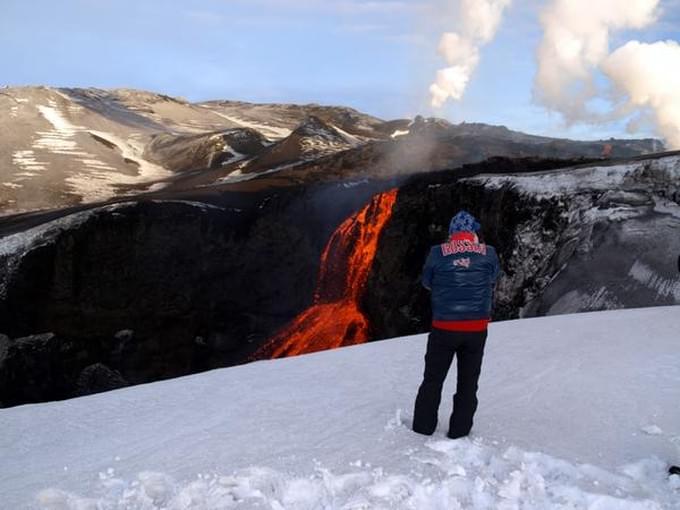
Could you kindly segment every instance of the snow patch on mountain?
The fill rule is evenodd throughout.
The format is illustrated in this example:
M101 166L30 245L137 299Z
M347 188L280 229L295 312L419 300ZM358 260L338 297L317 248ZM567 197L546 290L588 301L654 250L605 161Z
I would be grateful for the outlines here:
M272 140L282 139L288 136L292 133L291 129L252 122L242 118L231 115L228 115L218 112L206 105L201 105L214 114L223 118L240 126L253 129L261 133L268 138Z
M14 174L16 178L14 180L15 183L40 174L43 171L47 169L47 162L40 161L33 150L16 150L12 156L12 162L21 168L23 172Z
M242 170L242 166L217 181L217 184L222 184L242 182L247 181L266 175L275 173L298 166L301 163L292 163L290 164L282 165L263 171L256 173L244 173ZM247 161L243 163L247 164Z
M219 133L210 137L210 141L219 141L222 147L221 152L228 153L232 155L232 157L222 162L221 165L224 166L243 159L248 156L237 151L230 145L223 140L223 133Z
M356 136L345 131L336 125L334 124L329 124L332 128L342 135L346 142L352 146L357 146L365 143L366 139L362 137Z
M48 106L38 105L37 108L44 118L52 125L53 129L49 131L38 131L39 138L33 144L33 148L45 150L55 154L74 156L87 156L94 157L79 149L75 136L77 133L82 132L84 128L73 124L66 119L64 117L58 109L57 103L52 100L48 100Z
M50 167L50 162L42 160L41 156L53 155L70 158L70 173L63 179L71 192L80 196L83 202L107 199L116 196L118 185L131 185L165 178L171 175L169 171L142 158L143 144L131 138L124 140L114 134L91 130L75 124L65 117L64 110L71 115L79 113L85 109L75 104L64 94L58 93L64 104L59 104L54 98L49 98L46 105L40 104L36 106L37 110L53 129L36 131L37 138L33 141L30 149L17 150L13 153L12 162L24 171L16 174L12 182L17 185L24 180L35 177ZM117 149L125 163L134 165L137 175L126 174L81 147L82 136L95 135Z
M410 130L395 130L390 136L392 139L396 138L410 134Z
M108 165L99 163L95 159L81 158L82 162L89 166L86 170L69 176L65 180L71 187L74 193L81 195L83 202L109 199L116 196L118 186L139 184L161 180L173 176L172 172L160 166L145 160L141 155L144 149L143 145L131 138L125 140L113 134L89 129L88 133L96 136L114 146L120 151L120 155L128 164L133 163L138 175L125 174Z
M4 183L0 183L3 186L12 189L21 189L23 186L14 182L2 182Z

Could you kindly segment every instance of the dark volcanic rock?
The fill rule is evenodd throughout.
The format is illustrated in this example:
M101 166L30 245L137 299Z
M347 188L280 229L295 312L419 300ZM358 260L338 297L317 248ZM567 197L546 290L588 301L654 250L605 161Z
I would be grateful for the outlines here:
M101 363L96 363L85 367L78 377L76 384L77 393L80 395L87 395L120 388L127 386L129 383L124 379L120 373L112 369Z
M305 256L308 243L293 224L280 225L270 220L248 223L236 212L185 203L159 203L150 202L115 206L77 214L44 231L18 253L5 257L5 298L0 303L0 321L10 335L18 336L32 331L49 329L74 340L88 341L94 350L117 352L123 375L133 383L191 372L204 367L196 357L194 336L219 333L230 337L232 346L243 348L249 332L243 327L252 322L243 316L259 308L281 314L296 303L295 299L284 299L280 289L293 278L297 280L307 269L297 270L285 264L301 259L304 266L311 257ZM134 326L134 342L121 333L111 346L115 332ZM266 274L262 257L268 257L272 273ZM299 259L289 255L293 250L300 254ZM261 283L256 292L252 287Z
M392 217L383 233L363 301L363 307L372 324L374 338L385 338L429 330L429 295L420 285L421 269L430 246L444 242L450 217L463 207L475 214L482 224L482 237L498 250L503 271L496 290L494 319L498 319L644 306L680 304L680 286L674 266L680 247L677 231L680 227L680 158L677 154L670 157L642 159L624 164L592 165L538 172L545 162L526 160L505 161L497 158L493 164L469 165L465 172L446 172L411 179L410 183L401 187ZM461 179L466 172L479 172L486 165L485 175Z
M70 368L81 354L73 344L51 333L33 335L12 340L0 334L0 408L19 404L66 398L71 395L72 382L69 377Z
M12 338L38 331L54 331L59 338L67 338L78 356L78 363L55 369L66 382L59 393L52 392L49 385L39 387L24 398L8 400L5 405L73 396L82 390L75 382L86 367L100 362L118 373L131 385L241 362L279 327L311 303L322 248L336 226L365 202L374 190L369 184L352 188L338 187L263 197L247 209L231 209L196 203L155 201L117 204L76 213L0 240L0 324Z

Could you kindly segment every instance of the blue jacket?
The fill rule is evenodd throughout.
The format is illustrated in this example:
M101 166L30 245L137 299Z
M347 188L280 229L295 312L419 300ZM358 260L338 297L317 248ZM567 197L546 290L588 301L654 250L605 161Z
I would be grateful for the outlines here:
M493 301L493 291L500 269L498 257L495 250L492 246L465 240L452 240L446 243L432 247L423 269L422 283L431 293L433 320L455 321L460 320L472 320L490 318Z

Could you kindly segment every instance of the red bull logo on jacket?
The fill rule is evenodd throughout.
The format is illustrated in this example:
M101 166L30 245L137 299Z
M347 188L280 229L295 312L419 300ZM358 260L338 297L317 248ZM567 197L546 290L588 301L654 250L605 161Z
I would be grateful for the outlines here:
M469 257L464 257L466 258L462 258L454 259L453 264L455 266L467 268L469 268L471 264L471 261Z

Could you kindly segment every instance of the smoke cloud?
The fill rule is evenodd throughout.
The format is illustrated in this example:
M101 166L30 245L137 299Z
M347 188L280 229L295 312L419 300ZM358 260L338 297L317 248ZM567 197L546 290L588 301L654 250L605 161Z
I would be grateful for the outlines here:
M449 99L460 100L465 92L471 76L479 62L479 48L491 41L495 35L500 24L504 9L509 6L512 0L460 0L459 7L459 14L460 26L458 32L448 32L443 34L439 46L439 53L447 63L448 67L440 69L437 73L435 82L430 86L431 101L432 107L439 108Z

